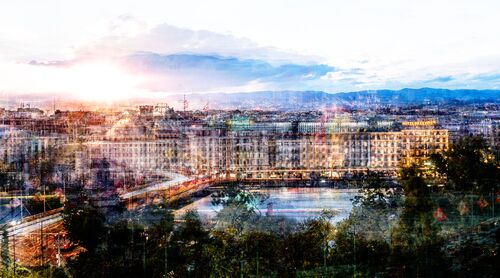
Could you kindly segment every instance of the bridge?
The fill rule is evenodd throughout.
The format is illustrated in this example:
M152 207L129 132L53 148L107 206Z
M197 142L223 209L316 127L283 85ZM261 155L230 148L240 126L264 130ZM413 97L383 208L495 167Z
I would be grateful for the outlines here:
M62 221L62 217L61 212L64 208L59 208L47 212L25 217L21 220L15 220L4 224L9 238L17 236L22 236L40 230L41 227L52 225ZM176 186L180 186L187 182L192 182L193 180L180 174L174 173L168 173L171 180L151 185L135 190L123 193L119 196L122 200L126 200L140 197L152 192L164 191ZM49 197L54 195L45 195ZM28 195L23 197L28 198Z
M166 190L172 187L172 186L176 186L181 184L184 182L190 181L190 179L182 175L174 173L171 173L170 176L173 179L168 181L155 184L139 189L127 192L120 194L120 198L125 200L144 195L150 192L157 191Z
M59 209L52 210L45 213L42 213L24 218L22 221L16 221L9 223L9 227L5 229L7 232L9 237L19 236L40 230L44 226L48 226L56 223L62 220L62 216L61 214L62 208L57 208Z

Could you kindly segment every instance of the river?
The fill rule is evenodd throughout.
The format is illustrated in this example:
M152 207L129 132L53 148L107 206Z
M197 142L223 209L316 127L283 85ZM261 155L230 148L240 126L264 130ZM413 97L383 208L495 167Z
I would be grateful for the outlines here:
M300 221L311 218L315 218L319 216L323 210L332 210L337 214L330 220L335 223L347 217L352 209L352 199L358 194L358 190L346 189L322 188L296 187L281 187L279 188L270 188L256 189L251 191L264 194L269 197L265 201L258 205L258 209L264 214L269 214L275 216L279 216ZM187 210L197 210L202 219L212 219L222 207L212 205L212 196L206 196L176 211L176 218L180 218Z

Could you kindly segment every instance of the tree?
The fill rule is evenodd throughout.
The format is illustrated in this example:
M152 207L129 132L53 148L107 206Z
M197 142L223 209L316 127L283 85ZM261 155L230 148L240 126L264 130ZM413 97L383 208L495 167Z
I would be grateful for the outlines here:
M384 180L381 174L376 172L371 171L364 177L361 188L359 191L360 194L354 197L353 205L361 205L366 208L383 209L391 207L396 207L400 201L401 195L400 189L390 182L386 180Z
M290 270L297 269L308 269L323 266L328 257L327 249L329 245L329 241L333 238L333 226L328 222L317 219L313 219L300 224L298 231L285 236L283 243L284 247L281 254L283 258L285 266Z
M192 274L196 277L203 276L208 265L208 261L204 260L203 251L203 247L208 241L209 234L203 227L198 214L196 211L188 211L184 217L184 220L178 229L175 230L171 240L174 244L173 248L169 248L172 252L171 258L173 258L175 266L174 273L177 276L181 276L185 277Z
M463 137L455 144L451 145L449 149L441 154L435 154L431 156L431 160L435 166L438 173L446 177L450 188L461 191L474 191L478 190L482 192L496 192L499 188L500 173L498 160L486 142L483 137Z
M1 252L2 264L3 268L8 268L10 265L11 261L9 253L9 242L8 233L5 229L5 227L3 227L2 232Z
M104 223L105 223L105 216L94 207L87 203L80 205L67 204L62 214L63 216L64 227L68 232L69 237L72 241L76 242L86 249L90 253L95 253L97 247L101 241L106 231Z
M264 232L256 231L247 233L239 240L239 244L241 247L241 259L242 263L240 267L246 278L252 276L259 277L260 275L267 276L272 276L273 273L278 272L284 272L284 266L281 262L281 256L280 251L282 248L282 243L276 233L268 232Z
M392 265L405 266L410 273L419 273L424 276L435 275L438 273L436 270L440 264L441 270L445 269L443 258L440 250L442 238L438 234L440 226L433 217L433 206L431 202L431 193L420 167L415 164L401 170L399 179L404 191L405 195L398 225L394 231L391 261Z
M169 235L173 229L173 217L170 211L162 205L145 208L143 212L133 212L140 213L140 217L132 217L128 219L119 218L118 220L110 217L106 223L99 211L89 205L78 207L72 206L71 211L65 212L65 224L72 238L88 250L80 253L75 259L69 261L74 277L162 277L165 273L164 263L166 259L165 252L169 252L172 260L178 255L164 248L169 240ZM91 224L98 228L94 231L87 230ZM75 231L76 227L80 227L80 231ZM89 236L85 232L94 234Z
M498 254L500 251L500 226L497 224L498 218L494 218L479 225L481 226L470 229L465 229L458 232L458 236L454 237L447 241L443 248L447 257L451 260L450 270L455 273L460 277L498 277L499 272L498 265Z
M261 213L258 209L257 204L264 201L267 196L263 194L259 193L252 192L240 184L238 183L225 183L223 189L212 194L212 204L215 205L229 206L234 205L247 207L250 211Z
M209 243L204 246L203 253L208 260L208 269L209 274L206 276L213 277L227 277L229 273L234 273L234 276L237 276L237 272L240 267L240 256L241 252L234 229L229 229L225 231L215 230L211 231Z
M224 185L223 190L216 192L212 195L212 205L220 205L224 207L217 213L217 228L223 229L230 228L234 228L238 233L242 233L246 227L259 218L262 214L257 205L264 202L267 196L263 194L252 192L240 184L229 183Z
M159 210L163 208L163 215L160 220L150 226L148 230L148 236L149 238L147 247L148 253L148 258L147 268L153 277L167 276L166 273L174 273L170 271L173 269L172 264L173 259L178 255L173 253L172 252L172 240L174 225L174 218L171 212L163 206L159 206Z
M373 237L369 237L359 225L361 223L355 223L351 218L344 221L338 226L333 239L334 244L331 253L332 262L337 268L341 267L346 268L347 272L343 276L351 276L351 274L367 273L366 276L373 277L377 273L384 270L387 265L390 254L390 243L380 238Z

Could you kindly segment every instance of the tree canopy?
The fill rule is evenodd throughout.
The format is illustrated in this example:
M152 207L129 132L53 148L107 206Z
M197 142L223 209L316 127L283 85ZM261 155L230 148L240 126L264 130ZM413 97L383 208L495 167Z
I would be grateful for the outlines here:
M500 172L498 159L483 138L475 136L470 136L459 139L457 143L450 145L449 149L442 153L432 154L431 160L435 166L438 173L446 178L448 185L451 189L462 191L496 192L499 188Z

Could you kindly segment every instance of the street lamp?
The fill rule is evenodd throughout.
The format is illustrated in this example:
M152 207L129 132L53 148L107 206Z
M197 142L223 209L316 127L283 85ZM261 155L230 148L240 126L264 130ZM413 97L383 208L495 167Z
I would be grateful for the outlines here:
M167 277L168 269L168 244L173 234L173 231L171 231L168 236L167 238L166 236L165 246L164 253L165 251L164 258L165 256L164 273L164 277Z
M148 239L147 227L145 227L144 230L141 235L144 236L143 251L143 273L145 276L146 272L146 247Z

